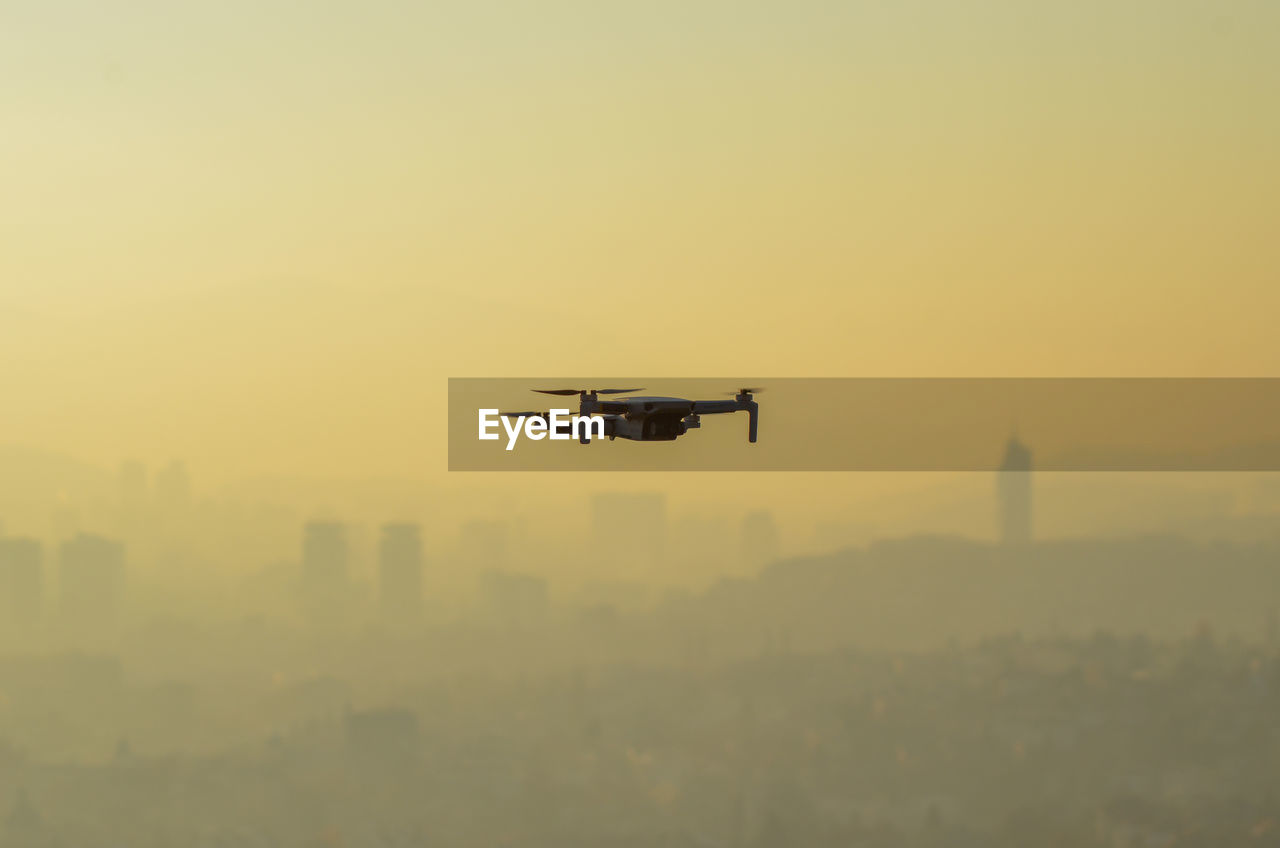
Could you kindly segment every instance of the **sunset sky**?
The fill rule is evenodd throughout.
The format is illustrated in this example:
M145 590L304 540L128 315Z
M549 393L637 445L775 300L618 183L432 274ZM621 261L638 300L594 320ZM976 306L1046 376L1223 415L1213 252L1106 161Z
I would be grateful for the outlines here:
M974 3L731 2L177 3L15 2L0 4L0 375L0 442L65 452L99 464L183 457L205 481L262 473L432 476L445 474L445 378L556 373L797 376L1275 375L1280 364L1274 317L1280 313L1280 5L1271 0L1038 3L992 0Z

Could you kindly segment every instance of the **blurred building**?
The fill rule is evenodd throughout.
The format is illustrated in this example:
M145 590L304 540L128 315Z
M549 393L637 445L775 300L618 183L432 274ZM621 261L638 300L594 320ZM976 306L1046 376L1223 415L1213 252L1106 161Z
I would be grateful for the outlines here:
M41 545L37 540L25 538L0 538L0 624L9 629L31 625L39 618L43 602L43 558Z
M337 522L310 522L304 527L303 550L303 580L305 584L323 588L344 587L348 577L348 551L345 526Z
M378 550L379 606L383 620L394 623L407 623L418 620L421 614L423 598L423 548L419 525L410 523L394 523L383 526Z
M997 477L997 484L1000 518L1000 538L1005 545L1018 546L1028 544L1031 538L1032 515L1031 490L1032 452L1014 434L1007 442L1003 459Z
M351 591L349 568L349 549L347 539L347 529L343 523L328 521L312 521L304 526L302 566L300 591L304 613L316 624L333 624L343 619L348 608Z
M667 512L665 495L657 492L603 492L593 495L591 503L591 533L594 556L619 566L619 570L631 571L650 567L662 559L666 552Z
M125 548L122 542L86 533L81 533L59 546L59 604L63 622L69 628L79 631L91 631L112 626L117 621L123 595L125 575Z

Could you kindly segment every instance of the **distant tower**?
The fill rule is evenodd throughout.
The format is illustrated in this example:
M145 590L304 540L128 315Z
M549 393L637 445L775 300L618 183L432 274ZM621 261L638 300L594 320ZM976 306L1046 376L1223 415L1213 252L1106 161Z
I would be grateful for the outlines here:
M37 540L24 538L0 538L0 623L22 627L31 625L38 619L43 601L43 569L41 545Z
M309 522L304 528L302 573L301 578L302 601L306 612L318 623L324 623L340 616L345 609L350 592L348 568L348 549L345 526L340 522Z
M421 614L423 595L423 554L420 527L408 522L383 525L378 552L379 584L379 602L383 618L390 622L407 623L417 620Z
M125 550L121 542L89 534L81 533L59 546L59 581L60 611L68 628L83 632L90 632L109 627L115 623L119 610L124 584Z
M1001 541L1008 546L1020 546L1028 544L1031 539L1031 486L1032 454L1029 448L1018 439L1016 435L1012 435L1006 444L1004 456L997 478L1000 518Z

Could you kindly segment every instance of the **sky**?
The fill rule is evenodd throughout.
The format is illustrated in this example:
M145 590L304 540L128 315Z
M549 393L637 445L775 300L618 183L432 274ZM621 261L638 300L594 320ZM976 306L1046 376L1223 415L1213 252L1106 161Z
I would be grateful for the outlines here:
M1130 2L764 2L172 3L0 2L0 292L0 442L63 452L109 466L134 455L155 463L182 456L202 481L271 474L444 478L446 378L572 373L678 376L1268 376L1276 374L1280 203L1280 7L1269 0Z

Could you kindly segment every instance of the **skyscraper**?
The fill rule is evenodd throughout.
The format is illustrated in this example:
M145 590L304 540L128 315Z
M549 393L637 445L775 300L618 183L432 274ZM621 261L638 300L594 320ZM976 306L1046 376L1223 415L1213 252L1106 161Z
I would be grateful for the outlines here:
M997 483L1000 517L1000 539L1006 546L1023 546L1031 541L1031 486L1032 454L1029 448L1018 439L1016 435L1011 435L1006 445L1003 459L997 477Z
M378 550L379 606L384 620L395 623L410 623L421 615L423 595L422 583L423 551L419 525L411 523L391 523L383 526Z
M350 592L348 563L349 555L345 525L338 522L326 521L314 521L306 524L304 528L301 582L301 599L305 613L316 624L336 623L346 610Z

